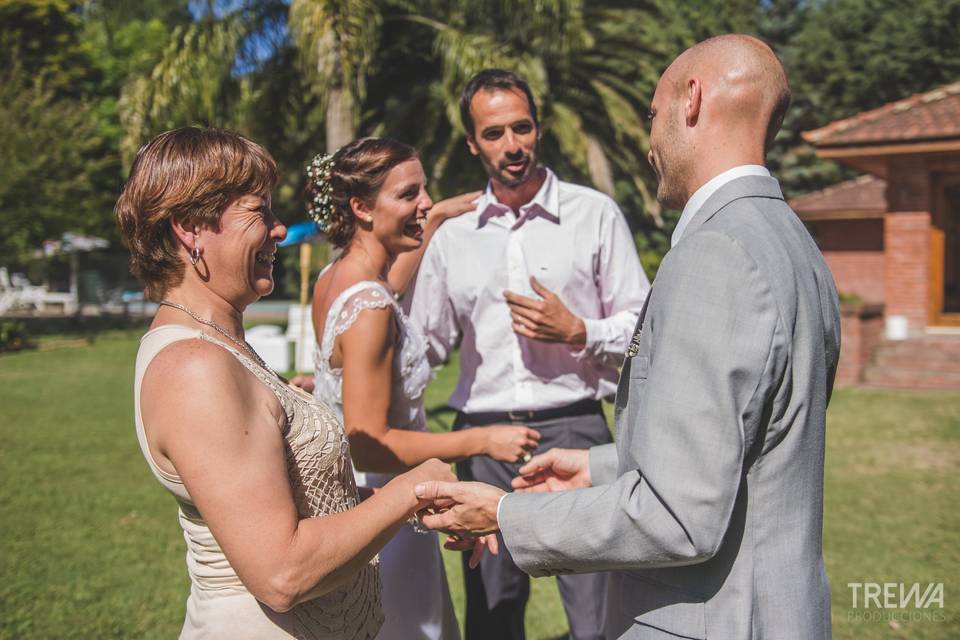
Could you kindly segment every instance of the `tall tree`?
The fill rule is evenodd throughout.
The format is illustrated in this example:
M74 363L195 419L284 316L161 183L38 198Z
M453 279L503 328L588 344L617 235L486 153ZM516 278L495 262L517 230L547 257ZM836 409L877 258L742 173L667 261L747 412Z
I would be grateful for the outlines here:
M0 137L0 207L6 232L0 236L0 264L20 263L39 247L42 240L55 239L67 231L95 233L109 236L114 230L109 218L116 176L109 171L110 149L98 126L96 110L101 74L92 62L81 36L82 24L75 4L54 0L17 0L0 3Z
M254 81L264 62L275 54L275 48L286 46L285 30L287 6L280 0L233 2L223 9L216 2L209 2L205 11L188 23L177 26L172 32L158 61L145 73L132 75L124 87L120 103L120 112L125 134L122 150L127 165L144 139L161 131L190 124L233 127L242 122L257 89Z
M24 68L16 63L0 72L0 177L0 209L4 223L4 233L0 235L0 263L6 266L26 260L46 239L57 239L67 231L111 236L113 227L110 215L111 194L97 176L110 161L102 152L102 140L98 135L90 103L81 100L59 97L41 81L34 82Z
M791 79L793 103L774 155L779 173L788 195L816 190L852 174L835 163L818 159L810 146L802 141L800 133L936 86L960 80L960 0L915 0L907 4L896 0L833 0L821 3L796 3L806 10L803 23L792 37L783 38L782 54Z
M542 0L535 2L489 0L451 3L422 2L386 14L392 25L412 24L415 28L404 30L407 50L428 58L417 67L417 82L409 81L410 56L393 55L386 59L382 72L383 82L371 83L392 95L379 95L370 113L388 131L414 132L436 179L449 188L464 188L464 175L475 186L478 175L466 153L457 104L461 88L473 74L485 67L507 67L526 77L540 103L544 133L543 149L547 160L570 178L586 181L614 196L618 183L639 194L643 209L657 225L661 224L659 208L651 194L652 176L645 160L647 134L643 115L655 81L655 71L665 60L669 47L658 24L657 7L645 4L614 8L572 0ZM416 42L424 40L432 44L430 51L417 48Z
M329 153L355 139L361 106L366 96L367 80L378 52L381 21L380 9L374 0L293 0L290 8L289 23L304 71L314 92L324 102L326 144Z

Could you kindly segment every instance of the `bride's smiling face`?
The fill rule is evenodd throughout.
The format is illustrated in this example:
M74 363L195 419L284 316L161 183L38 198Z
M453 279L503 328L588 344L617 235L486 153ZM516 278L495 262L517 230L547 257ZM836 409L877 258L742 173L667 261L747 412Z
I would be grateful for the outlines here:
M423 227L428 210L434 205L426 189L426 178L421 162L415 158L402 162L390 170L376 197L376 201L370 209L362 205L358 207L361 218L365 215L369 216L373 235L386 249L392 255L417 249L422 243Z

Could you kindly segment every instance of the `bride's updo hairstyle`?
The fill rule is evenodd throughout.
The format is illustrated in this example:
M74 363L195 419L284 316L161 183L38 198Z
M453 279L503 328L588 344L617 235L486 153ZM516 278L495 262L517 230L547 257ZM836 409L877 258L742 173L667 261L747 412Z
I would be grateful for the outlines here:
M308 213L317 223L319 228L334 246L342 248L349 244L356 231L358 220L350 205L351 198L358 198L370 207L374 206L378 194L389 172L400 163L418 157L413 147L389 138L368 137L356 140L341 148L331 156L322 154L315 157L307 169L308 179L305 194Z

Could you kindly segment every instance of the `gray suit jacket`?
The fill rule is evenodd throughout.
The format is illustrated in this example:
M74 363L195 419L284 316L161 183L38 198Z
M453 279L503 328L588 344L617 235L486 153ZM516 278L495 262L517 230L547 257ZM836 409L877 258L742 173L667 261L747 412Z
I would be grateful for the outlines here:
M775 178L741 177L719 188L693 218L681 242L664 257L635 336L636 353L623 366L616 402L617 443L590 450L592 489L548 494L509 494L500 507L500 525L505 542L518 565L533 576L612 570L607 606L608 638L815 639L830 637L830 593L822 557L822 508L825 413L831 392L839 351L839 309L834 281L814 241L785 201Z

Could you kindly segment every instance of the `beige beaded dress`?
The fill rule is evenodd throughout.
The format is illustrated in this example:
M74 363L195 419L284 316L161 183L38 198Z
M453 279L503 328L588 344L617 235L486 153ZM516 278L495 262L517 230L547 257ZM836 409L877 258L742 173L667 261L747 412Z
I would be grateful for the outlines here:
M358 497L348 445L342 424L326 406L262 368L238 350L199 330L179 325L163 325L143 335L137 357L135 379L135 414L137 435L147 463L157 479L176 499L179 507L179 518L187 548L187 565L191 586L181 638L189 640L223 638L234 640L283 638L349 640L374 638L382 623L378 562L376 557L348 581L321 597L302 603L283 613L277 613L257 601L242 584L178 477L159 468L149 450L140 411L140 390L143 376L154 356L171 343L185 339L199 339L214 343L228 350L255 376L275 393L288 418L285 431L287 471L299 515L303 518L343 512L357 505Z

